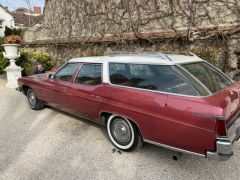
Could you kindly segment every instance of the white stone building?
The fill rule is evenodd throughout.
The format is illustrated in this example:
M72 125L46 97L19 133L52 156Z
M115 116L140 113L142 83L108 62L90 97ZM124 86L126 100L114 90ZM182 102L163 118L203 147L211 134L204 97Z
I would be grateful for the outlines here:
M4 33L6 26L10 28L13 28L15 26L14 21L14 17L12 16L10 11L7 11L9 10L5 7L1 5L0 6L0 36L4 36Z
M33 26L38 26L42 24L43 15L40 7L34 7L32 12L31 10L29 15L27 8L19 8L12 12L9 11L8 8L5 7L0 4L0 36L4 36L4 33L6 26L12 29L13 28L21 28L26 29Z

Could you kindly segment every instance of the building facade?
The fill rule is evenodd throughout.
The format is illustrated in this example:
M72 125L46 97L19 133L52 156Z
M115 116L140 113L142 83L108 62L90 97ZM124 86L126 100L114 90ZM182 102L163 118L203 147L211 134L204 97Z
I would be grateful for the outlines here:
M4 36L4 33L6 26L10 28L11 28L15 27L14 18L11 14L10 10L9 12L7 8L1 5L0 6L0 36Z
M0 36L4 36L4 32L6 27L13 28L21 28L26 29L33 26L40 26L42 23L43 15L40 7L35 7L34 6L33 11L28 11L28 9L24 8L19 8L12 12L9 11L8 8L1 5L0 6Z
M22 14L28 15L31 16L41 16L42 15L42 11L41 7L33 7L33 10L29 10L29 9L22 7L21 7L17 8L17 9L13 11L13 13Z

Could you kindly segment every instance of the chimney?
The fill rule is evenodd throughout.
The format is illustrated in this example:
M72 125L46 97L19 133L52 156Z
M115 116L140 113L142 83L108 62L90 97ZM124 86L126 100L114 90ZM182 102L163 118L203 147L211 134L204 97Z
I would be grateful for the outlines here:
M42 14L41 9L41 7L34 7L33 11L34 9L34 14Z

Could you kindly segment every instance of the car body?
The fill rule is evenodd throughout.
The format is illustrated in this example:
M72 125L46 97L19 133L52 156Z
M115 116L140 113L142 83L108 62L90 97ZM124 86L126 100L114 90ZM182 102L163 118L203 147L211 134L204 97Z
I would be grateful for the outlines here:
M28 97L29 104L32 109L42 109L45 104L76 115L106 126L109 137L113 144L120 149L125 150L131 150L136 147L140 140L149 143L157 145L185 153L189 153L213 159L222 160L228 160L233 154L233 143L239 139L240 133L239 103L240 95L240 84L233 81L218 69L200 58L193 54L187 54L143 53L125 53L106 56L75 58L70 60L57 71L54 75L43 74L20 78L18 81L20 90Z

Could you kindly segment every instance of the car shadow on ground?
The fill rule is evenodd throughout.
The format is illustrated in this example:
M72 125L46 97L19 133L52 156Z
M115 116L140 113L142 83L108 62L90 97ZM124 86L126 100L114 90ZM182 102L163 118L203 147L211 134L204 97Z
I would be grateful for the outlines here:
M118 152L119 154L126 153L130 153L139 152L144 153L144 151L151 153L151 151L159 151L160 154L161 152L166 155L169 160L177 161L182 159L185 158L197 158L205 159L204 157L200 157L188 154L184 154L179 152L168 149L154 145L144 142L137 147L137 148L132 151L134 152L125 152L120 150L114 146L112 146L112 152ZM107 131L104 125L99 124L82 117L77 116L67 112L51 107L46 107L58 113L60 113L72 118L78 121L80 121L84 123L86 128L87 127L92 126L99 129L101 133L110 144L112 144L107 133ZM82 127L77 128L76 126L72 132L71 130L71 134L75 135L79 132L87 129ZM78 124L75 125L78 126Z

